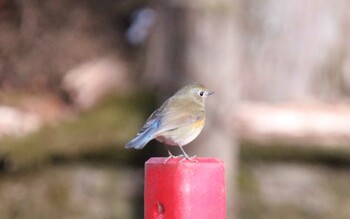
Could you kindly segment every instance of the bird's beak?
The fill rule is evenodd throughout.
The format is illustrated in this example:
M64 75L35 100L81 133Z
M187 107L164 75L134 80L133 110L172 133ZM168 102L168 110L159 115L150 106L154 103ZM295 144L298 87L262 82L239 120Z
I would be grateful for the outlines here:
M209 96L215 93L214 91L209 91L208 93L208 97Z

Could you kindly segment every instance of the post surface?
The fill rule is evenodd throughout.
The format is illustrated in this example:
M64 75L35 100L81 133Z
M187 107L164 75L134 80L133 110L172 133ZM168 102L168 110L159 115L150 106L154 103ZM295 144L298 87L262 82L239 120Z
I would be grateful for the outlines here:
M164 165L165 158L150 158L145 164L145 188L144 192L145 208L145 219L214 219L226 219L226 200L225 177L225 169L223 161L213 158L196 158L199 162L185 160L179 163L179 159L171 159Z

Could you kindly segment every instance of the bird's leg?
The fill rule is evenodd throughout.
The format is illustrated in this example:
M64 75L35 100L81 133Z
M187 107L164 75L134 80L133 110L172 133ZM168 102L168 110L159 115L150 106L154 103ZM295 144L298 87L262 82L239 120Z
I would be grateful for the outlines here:
M185 160L186 159L187 159L194 162L198 162L198 160L193 159L197 156L195 155L191 157L186 153L182 147L181 145L180 148L183 154L184 158L183 158L178 162L181 162Z
M183 157L184 155L181 154L181 155L176 156L172 154L169 147L167 147L168 152L169 156L169 157L166 158L164 162L165 165L170 159L175 158Z

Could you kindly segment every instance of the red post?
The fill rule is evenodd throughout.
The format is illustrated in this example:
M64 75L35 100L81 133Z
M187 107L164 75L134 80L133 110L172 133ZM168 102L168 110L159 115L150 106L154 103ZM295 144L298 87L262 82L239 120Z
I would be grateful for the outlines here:
M225 181L225 169L223 161L213 158L196 158L199 162L194 162L186 160L179 163L179 159L171 159L164 165L165 158L150 158L145 165L145 188L144 192L145 208L145 219L226 219L226 204Z

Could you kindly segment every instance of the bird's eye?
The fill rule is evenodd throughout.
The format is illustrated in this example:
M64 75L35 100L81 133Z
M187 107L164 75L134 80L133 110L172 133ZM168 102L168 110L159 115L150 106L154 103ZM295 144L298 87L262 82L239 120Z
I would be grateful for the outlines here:
M199 91L198 94L199 96L203 96L204 94L204 92L203 91Z

